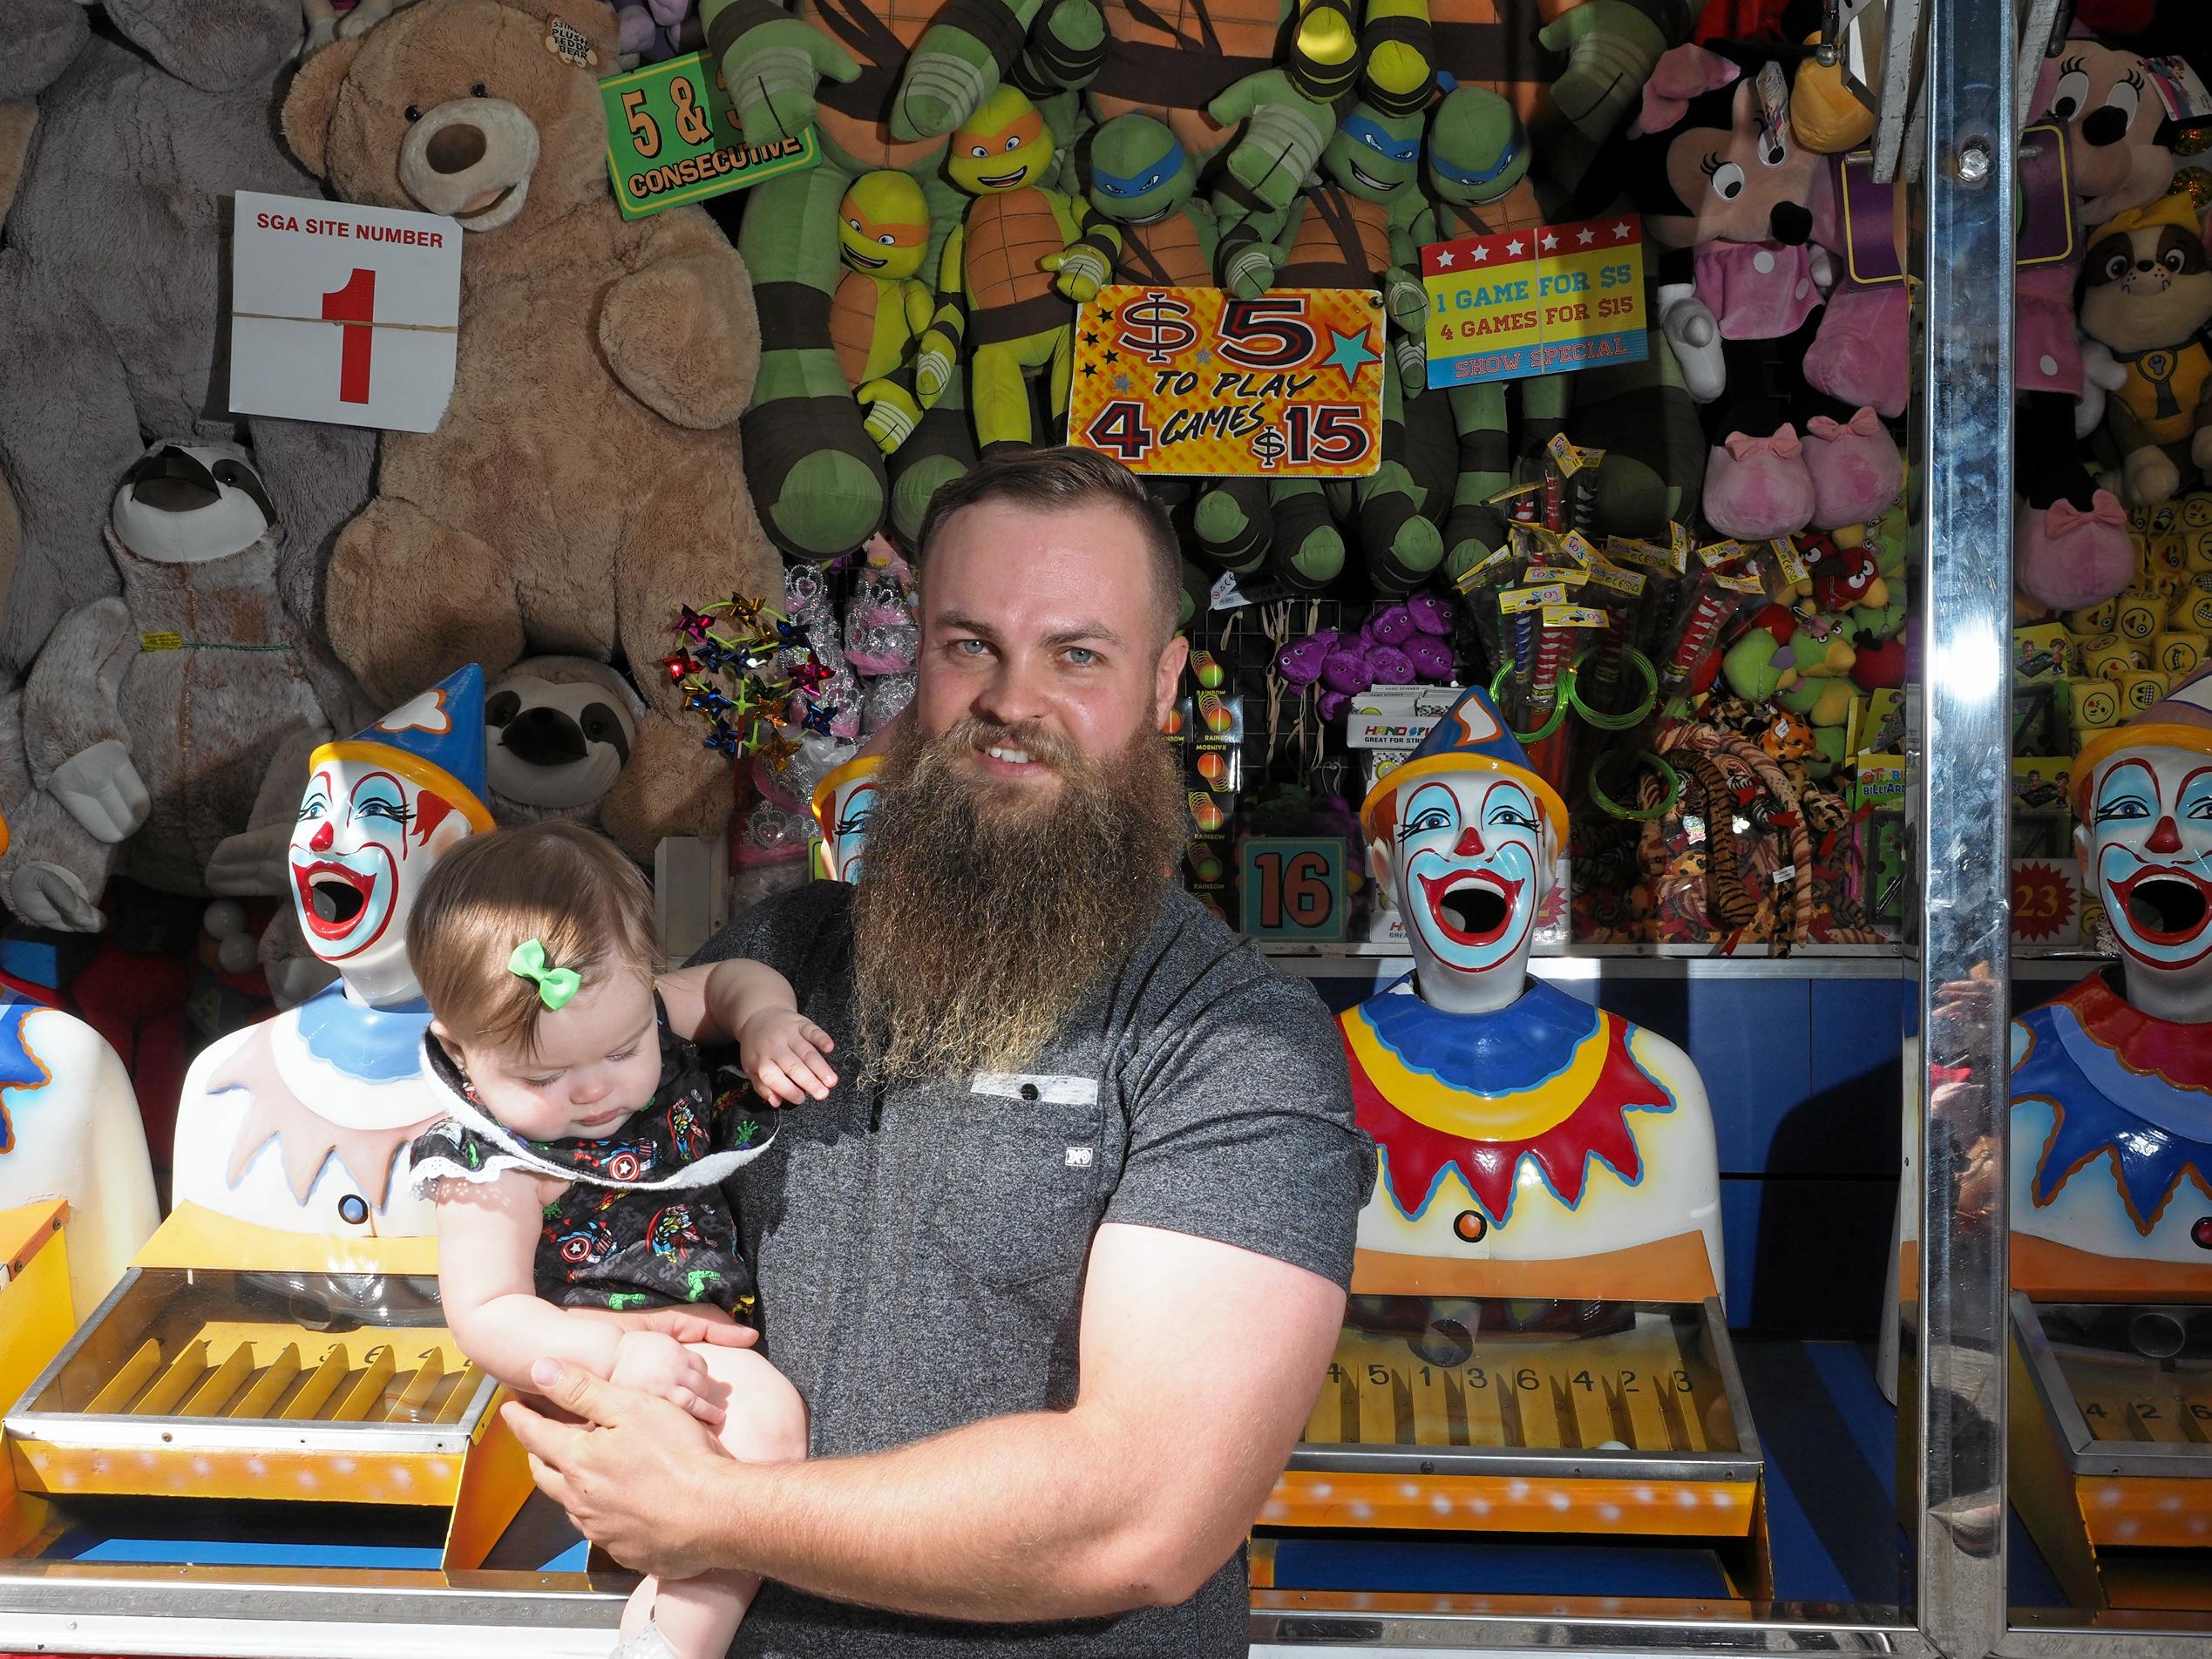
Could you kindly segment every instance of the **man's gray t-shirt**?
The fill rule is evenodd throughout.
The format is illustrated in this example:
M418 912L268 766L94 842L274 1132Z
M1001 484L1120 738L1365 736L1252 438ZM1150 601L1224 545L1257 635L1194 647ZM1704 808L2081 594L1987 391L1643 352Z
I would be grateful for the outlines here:
M850 887L819 881L768 901L709 941L698 961L743 955L776 967L793 982L803 1012L831 1032L842 1082L827 1100L786 1110L771 1148L729 1182L742 1238L759 1282L763 1349L807 1401L813 1456L855 1455L894 1447L988 1417L1069 1407L1077 1395L1079 1313L1092 1234L1105 1221L1171 1229L1236 1245L1348 1283L1356 1215L1373 1180L1368 1141L1356 1127L1336 1028L1310 986L1277 978L1257 951L1180 889L1170 890L1146 941L1087 998L1028 1074L974 1077L885 1091L856 1087ZM940 1659L982 1654L1075 1659L1207 1659L1245 1651L1249 1607L1241 1550L1186 1604L1064 1624L970 1624L910 1618L764 1587L731 1651L759 1659ZM1165 1416L1184 1407L1164 1394L1156 1406Z

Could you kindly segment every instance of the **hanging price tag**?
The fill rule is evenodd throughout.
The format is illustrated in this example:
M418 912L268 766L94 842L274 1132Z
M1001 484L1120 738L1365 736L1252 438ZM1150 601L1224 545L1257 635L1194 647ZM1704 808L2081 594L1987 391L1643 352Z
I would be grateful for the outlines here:
M436 430L453 389L463 233L456 220L439 215L241 191L236 194L234 222L230 407L234 412L416 431Z
M600 84L607 122L609 168L623 216L634 220L682 203L696 202L817 164L819 145L811 125L802 134L754 144L745 143L720 73L703 53L694 53L610 78Z
M1259 476L1284 478L1367 477L1380 467L1384 322L1380 294L1360 289L1277 289L1253 299L1237 299L1213 288L1109 284L1076 316L1067 442L1110 454L1137 472L1168 476Z

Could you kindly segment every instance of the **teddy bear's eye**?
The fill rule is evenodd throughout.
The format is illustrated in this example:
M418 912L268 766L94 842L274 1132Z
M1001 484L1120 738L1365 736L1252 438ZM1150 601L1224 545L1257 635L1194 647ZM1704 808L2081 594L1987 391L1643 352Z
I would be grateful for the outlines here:
M2170 273L2180 274L2186 262L2183 250L2177 248L2168 249L2161 258L2161 262Z
M404 113L406 120L411 124L417 122L421 118L422 112L417 105L411 104L405 107Z
M2104 264L2104 279L2108 281L2116 281L2125 275L2132 265L2132 259L2127 253L2112 254Z
M473 84L471 89L472 96L480 98L489 96L485 84L480 82Z

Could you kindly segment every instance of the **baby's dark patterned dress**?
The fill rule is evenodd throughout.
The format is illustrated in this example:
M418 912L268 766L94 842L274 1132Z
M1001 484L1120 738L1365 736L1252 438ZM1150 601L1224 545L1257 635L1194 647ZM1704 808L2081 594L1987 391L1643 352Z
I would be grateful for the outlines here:
M606 1138L526 1141L492 1120L473 1085L436 1039L425 1035L425 1066L450 1096L451 1114L419 1135L411 1148L413 1182L434 1197L450 1182L485 1182L519 1170L570 1183L546 1206L533 1264L538 1296L561 1307L624 1310L708 1303L740 1316L753 1306L755 1285L721 1182L772 1141L775 1119L735 1066L710 1066L695 1045L672 1033L656 996L662 1068L653 1099Z

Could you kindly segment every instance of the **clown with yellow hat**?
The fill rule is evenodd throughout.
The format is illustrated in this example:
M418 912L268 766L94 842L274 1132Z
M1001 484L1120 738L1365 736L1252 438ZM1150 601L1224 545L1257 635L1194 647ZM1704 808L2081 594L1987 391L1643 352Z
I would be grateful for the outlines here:
M1424 1287L1462 1294L1537 1294L1523 1268L1508 1285L1488 1276L1494 1262L1563 1263L1557 1292L1573 1295L1592 1258L1639 1251L1636 1287L1606 1292L1700 1299L1720 1284L1721 1249L1714 1137L1704 1087L1688 1057L1667 1040L1527 976L1531 937L1570 826L1564 801L1533 769L1486 692L1469 688L1407 761L1376 783L1360 809L1372 871L1404 914L1415 971L1340 1018L1359 1121L1380 1148L1376 1190L1360 1218L1354 1290L1388 1293Z
M2193 674L2127 724L2092 733L2078 756L2072 782L2084 888L2102 907L2120 959L2014 1021L2012 1030L2012 1204L2016 1283L2034 1290L2101 1294L2113 1261L2151 1261L2212 1292L2212 667Z

